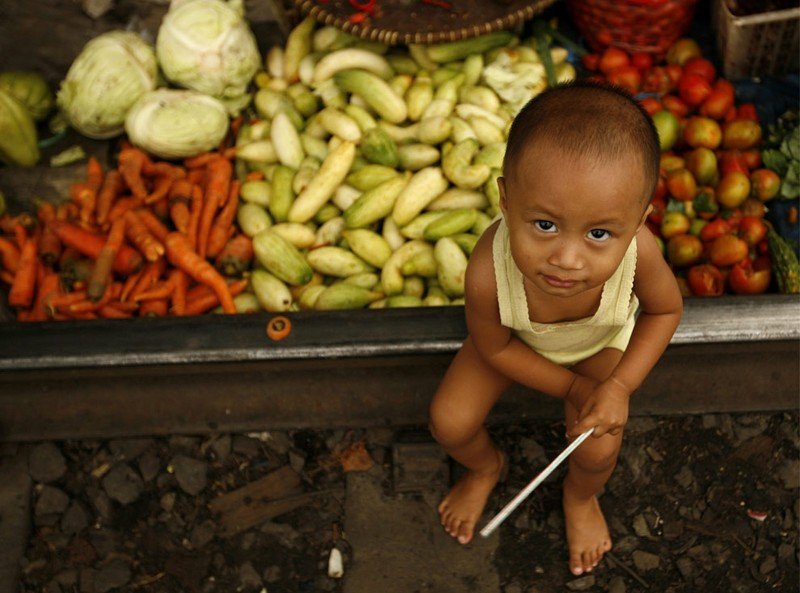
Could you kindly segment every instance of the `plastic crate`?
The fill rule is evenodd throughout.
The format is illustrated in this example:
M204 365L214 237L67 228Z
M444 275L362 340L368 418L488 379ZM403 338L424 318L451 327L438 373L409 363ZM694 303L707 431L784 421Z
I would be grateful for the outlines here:
M800 51L800 8L793 8L744 16L736 16L732 14L725 0L713 0L712 18L717 40L717 45L725 76L730 79L752 77L779 76L788 72L797 71Z

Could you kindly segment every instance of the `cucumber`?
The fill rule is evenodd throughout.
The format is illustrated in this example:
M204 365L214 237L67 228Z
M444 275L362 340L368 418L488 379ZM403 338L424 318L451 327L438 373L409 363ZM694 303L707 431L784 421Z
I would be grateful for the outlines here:
M288 241L270 229L266 229L258 233L253 239L254 255L264 268L278 278L289 284L297 286L305 284L311 281L314 272L299 251Z
M800 293L800 265L796 254L790 243L769 227L767 235L770 255L773 263L773 268L778 286L779 292L783 294L795 294Z

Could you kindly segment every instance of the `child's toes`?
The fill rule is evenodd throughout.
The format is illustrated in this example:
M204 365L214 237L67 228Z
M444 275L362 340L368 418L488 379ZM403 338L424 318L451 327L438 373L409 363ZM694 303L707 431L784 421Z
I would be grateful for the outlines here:
M581 554L577 552L570 552L570 556L569 563L571 572L575 575L581 575L583 572L583 563L581 558Z
M470 522L465 521L460 524L458 531L458 539L459 543L463 544L467 544L472 538L474 525Z

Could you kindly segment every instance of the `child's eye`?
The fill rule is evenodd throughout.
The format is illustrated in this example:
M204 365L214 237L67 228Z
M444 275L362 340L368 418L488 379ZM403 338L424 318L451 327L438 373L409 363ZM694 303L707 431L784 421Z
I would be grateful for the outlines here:
M552 222L544 220L538 220L534 222L534 226L539 230L543 232L549 233L556 232L556 227Z
M592 239L596 241L604 241L610 238L611 235L609 231L601 229L593 229L589 231L588 236Z

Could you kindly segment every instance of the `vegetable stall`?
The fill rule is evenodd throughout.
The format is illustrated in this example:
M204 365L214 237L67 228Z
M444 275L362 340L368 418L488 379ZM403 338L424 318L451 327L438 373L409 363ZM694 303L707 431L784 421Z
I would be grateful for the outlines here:
M796 399L800 275L792 229L796 227L800 154L796 107L767 125L693 39L664 31L650 50L597 36L581 19L594 3L568 2L577 32L558 5L530 22L448 42L389 44L369 38L369 25L381 18L380 3L349 3L346 28L367 40L298 13L285 39L258 40L239 3L214 0L175 1L157 24L153 44L133 32L113 30L94 36L72 58L53 93L41 73L21 69L0 74L0 185L8 211L0 214L0 279L6 299L0 344L0 430L3 439L220 430L232 427L422 423L427 401L463 337L463 276L472 247L499 211L497 187L510 121L525 102L548 86L580 76L602 78L629 90L652 116L662 143L662 174L647 224L659 238L686 296L686 316L666 356L643 388L637 413L786 408ZM496 416L552 415L554 406L536 407L517 389ZM457 11L456 3L422 3L438 10ZM116 419L121 398L128 400L125 424Z

